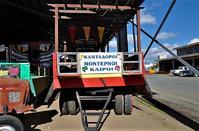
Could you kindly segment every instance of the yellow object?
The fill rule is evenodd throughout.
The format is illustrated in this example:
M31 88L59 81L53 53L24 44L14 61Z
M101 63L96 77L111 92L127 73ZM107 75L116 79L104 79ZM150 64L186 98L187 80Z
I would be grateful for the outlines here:
M149 71L150 74L155 74L155 70L151 69Z

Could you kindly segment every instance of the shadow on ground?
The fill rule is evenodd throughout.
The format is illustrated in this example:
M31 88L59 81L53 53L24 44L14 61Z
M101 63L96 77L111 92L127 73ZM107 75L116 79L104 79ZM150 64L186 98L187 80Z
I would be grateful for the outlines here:
M45 124L53 121L52 118L59 113L55 110L50 110L48 111L44 111L33 113L26 114L23 119L24 120L22 120L25 126L25 130L28 131L41 131L40 129L36 129L38 125Z
M194 130L199 131L199 123L196 122L187 117L173 109L162 103L161 103L158 101L152 98L146 97L141 97L143 98L138 97L138 98L143 100L148 103L154 106L163 111L177 120L187 126L193 129Z

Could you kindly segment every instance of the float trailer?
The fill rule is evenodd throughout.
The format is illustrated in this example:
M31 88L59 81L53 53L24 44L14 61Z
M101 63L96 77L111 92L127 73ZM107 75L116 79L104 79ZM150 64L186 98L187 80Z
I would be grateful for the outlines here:
M132 96L137 94L151 96L151 92L144 78L144 66L143 55L141 51L140 36L140 9L139 5L143 1L133 2L134 8L131 6L109 5L95 5L83 3L67 4L48 4L55 20L55 50L53 54L53 81L52 86L49 92L51 98L60 92L59 103L60 111L62 115L69 115L67 114L76 115L80 110L83 125L85 130L99 130L110 113L110 109L114 109L116 115L131 115L132 109ZM127 38L125 44L121 41L125 38L127 34L125 25L130 16L134 17L134 15L137 15L137 23L139 26L137 30L138 37L137 42L137 47L133 53L128 53L127 42ZM120 45L122 49L115 53L105 52L106 41L113 37L112 34L120 32L119 36ZM103 16L97 16L104 11L107 11L109 15L113 13L118 14L123 18L120 19L121 23L116 23L119 22L108 15L108 19ZM59 42L60 32L63 30L62 26L67 26L68 31L64 42ZM98 120L94 121L89 121L89 116L98 116ZM101 23L95 23L95 16ZM88 18L88 21L84 21L84 17ZM120 33L121 27L125 29ZM116 28L117 24L121 24ZM86 38L81 39L85 35ZM97 38L97 34L99 34L99 38Z

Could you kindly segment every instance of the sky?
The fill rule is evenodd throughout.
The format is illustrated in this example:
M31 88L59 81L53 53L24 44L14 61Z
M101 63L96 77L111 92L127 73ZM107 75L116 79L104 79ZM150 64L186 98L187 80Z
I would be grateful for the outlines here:
M196 42L199 42L199 0L177 0L175 5L166 21L157 37L157 40L163 44L175 53L175 49L174 51L173 48L184 45ZM154 36L161 22L167 11L173 0L145 0L143 4L141 6L145 8L141 10L141 28L143 29L153 36ZM157 60L159 55L161 55L169 57L169 54L162 49L155 43L154 43L145 60L145 63L153 63ZM133 46L132 25L128 23L127 29L128 27L128 40L129 52L133 52ZM151 41L151 39L150 39L143 34L142 33L141 40L142 44L141 45L143 53L146 49L147 49L148 45ZM117 44L115 39L114 39L109 43L110 45L110 51L112 52L116 51Z

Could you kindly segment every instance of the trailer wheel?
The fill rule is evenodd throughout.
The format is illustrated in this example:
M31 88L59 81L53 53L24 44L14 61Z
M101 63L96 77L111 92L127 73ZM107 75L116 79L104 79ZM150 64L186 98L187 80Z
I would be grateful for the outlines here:
M132 109L132 95L130 94L126 94L128 95L124 95L124 114L127 115L131 115Z
M23 120L25 116L25 114L23 113L19 113L21 114L17 114L17 118L20 118L18 119Z
M2 115L4 116L0 116L0 131L24 131L24 127L22 122L17 118L13 116L7 115Z
M68 115L69 113L68 109L67 102L63 102L62 105L61 111L62 115Z
M123 114L124 106L124 100L123 95L116 95L115 98L115 106L114 111L116 115L122 115Z
M68 110L69 114L74 115L78 114L77 104L75 100L70 100L67 102Z
M59 106L61 114L62 115L68 115L69 113L68 109L67 102L64 98L64 96L61 92L59 100Z

